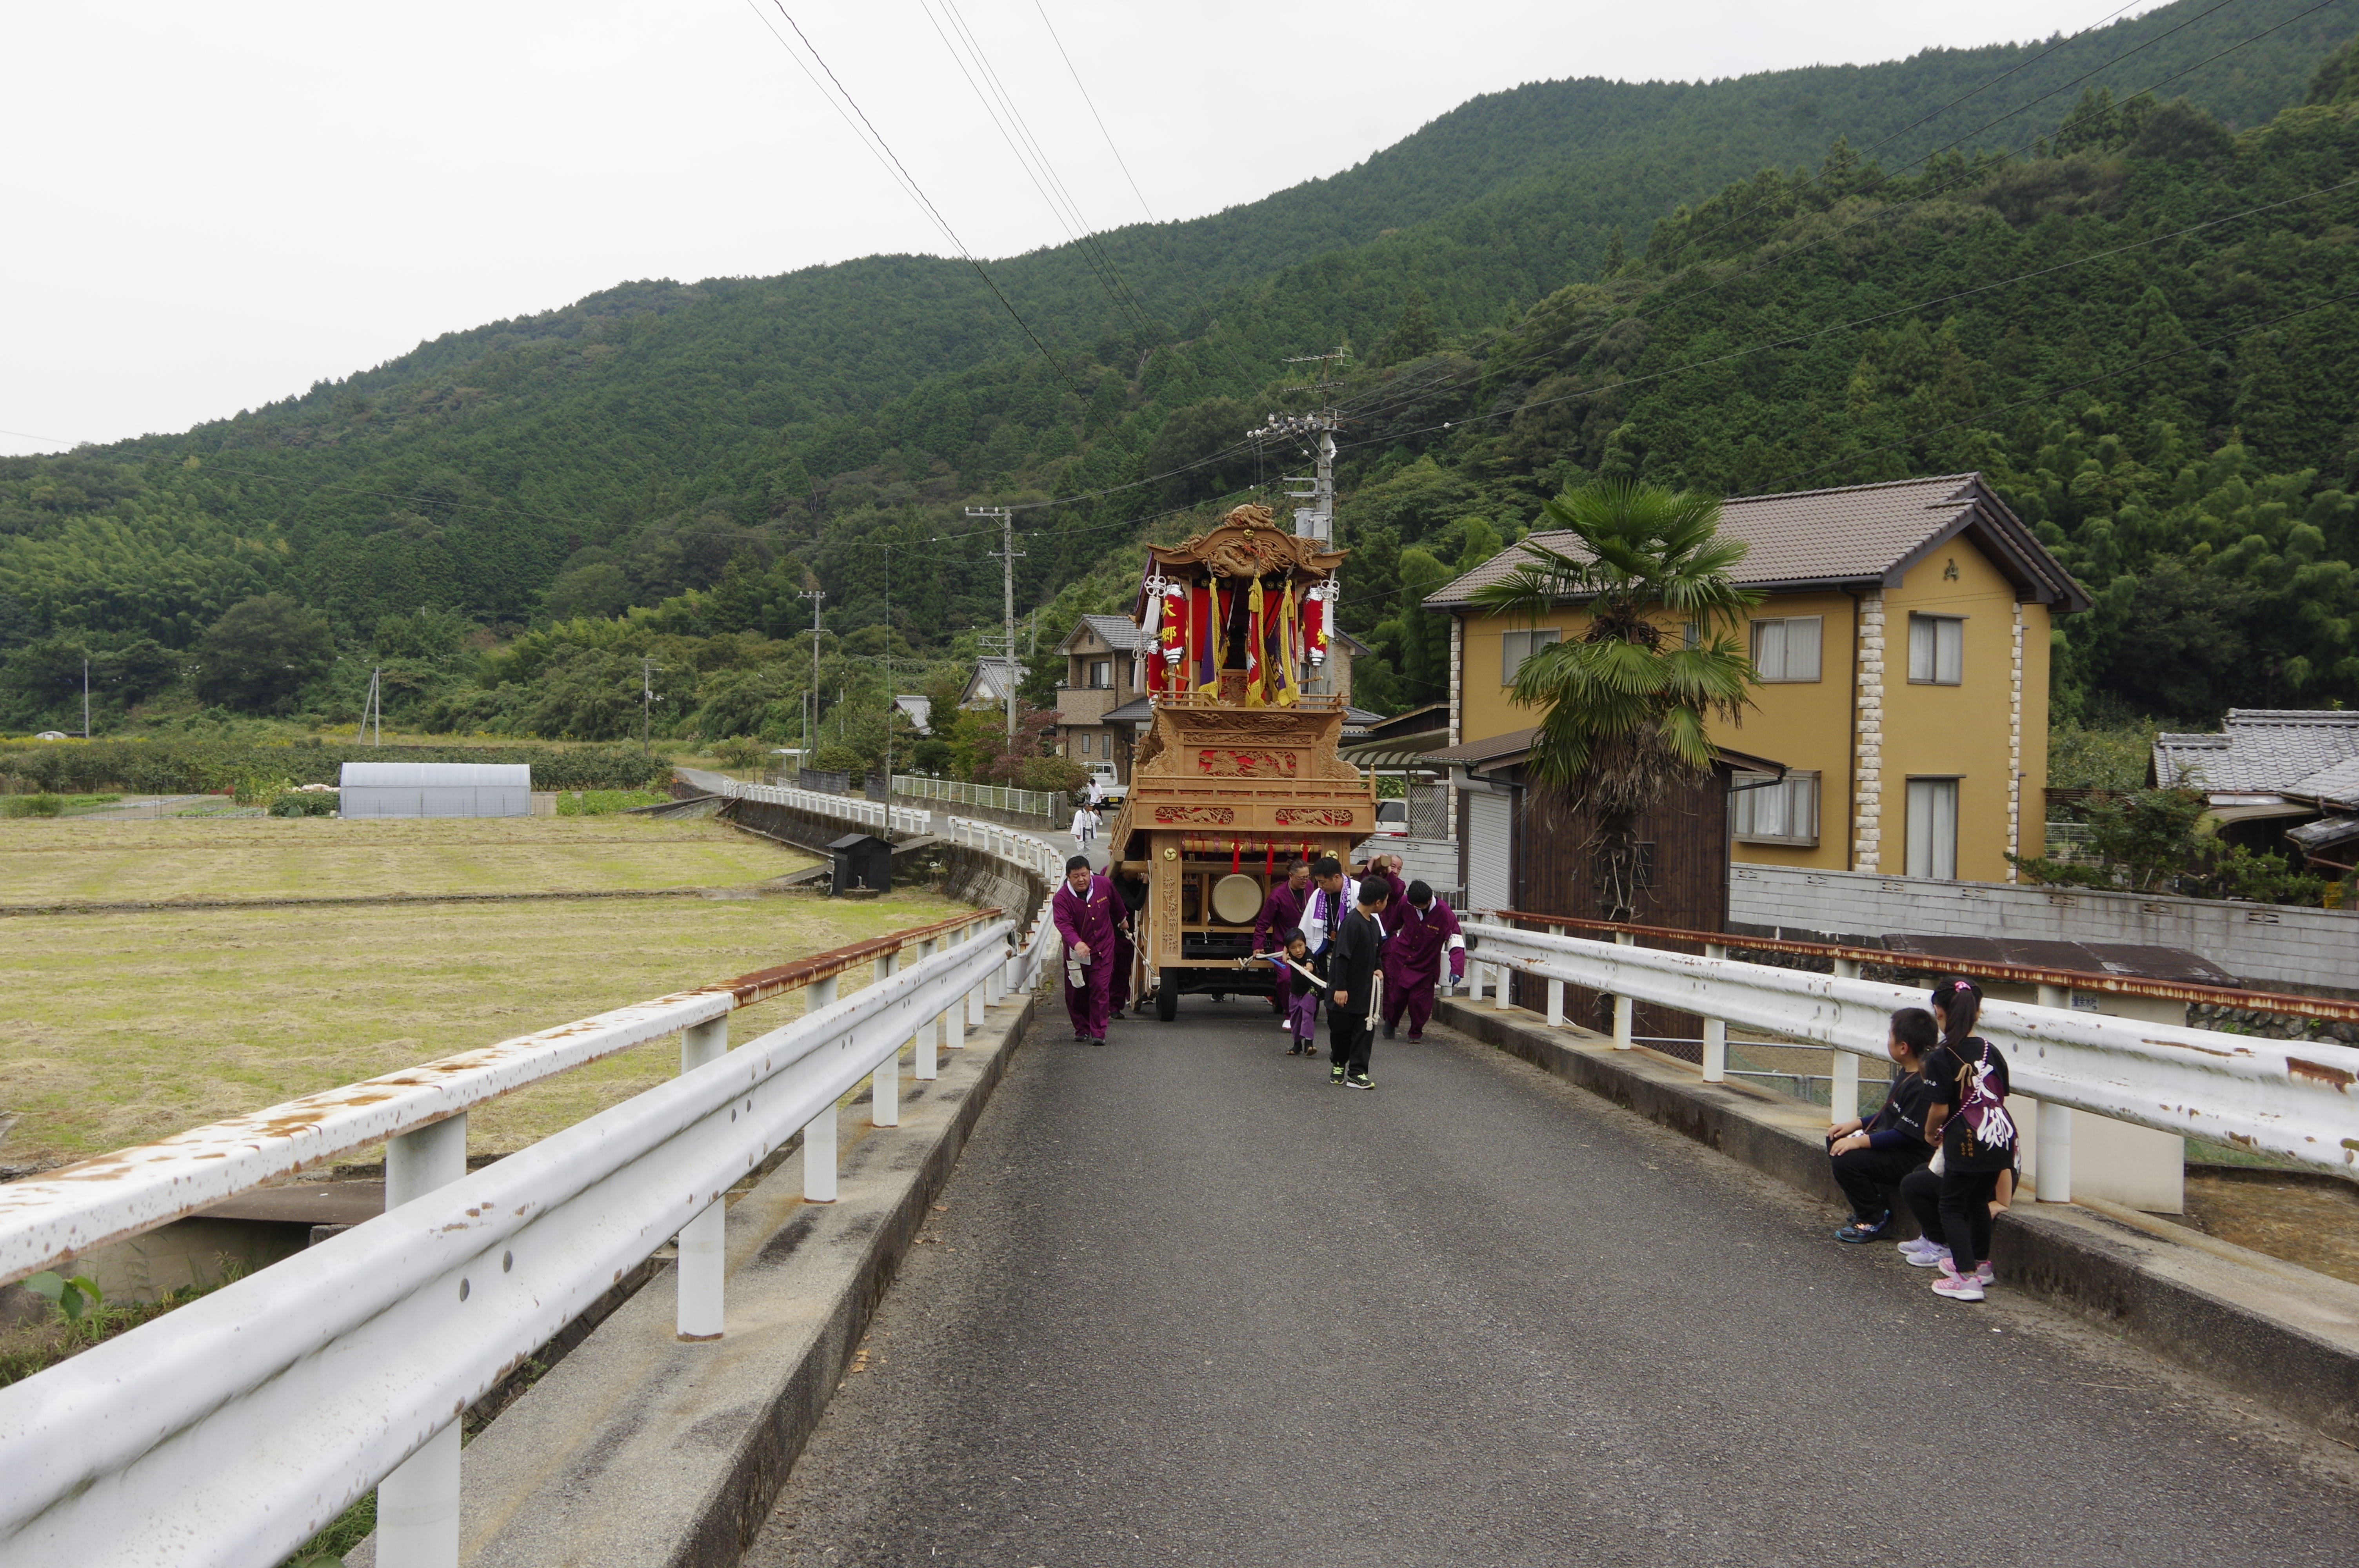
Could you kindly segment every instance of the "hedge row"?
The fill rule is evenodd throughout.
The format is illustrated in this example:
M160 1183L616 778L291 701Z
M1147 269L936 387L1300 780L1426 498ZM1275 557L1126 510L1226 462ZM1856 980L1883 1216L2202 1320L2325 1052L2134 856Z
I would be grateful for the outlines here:
M528 763L535 790L646 789L669 779L673 766L667 757L620 745L567 749L529 745L471 747L370 746L318 743L259 744L157 740L0 741L0 774L49 793L87 793L108 789L142 794L235 792L261 780L282 780L288 784L337 784L344 762Z

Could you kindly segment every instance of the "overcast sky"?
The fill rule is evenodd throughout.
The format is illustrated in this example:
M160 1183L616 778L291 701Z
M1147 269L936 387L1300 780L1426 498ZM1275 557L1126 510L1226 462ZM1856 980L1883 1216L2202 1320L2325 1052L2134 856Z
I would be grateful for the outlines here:
M440 332L555 307L624 279L767 274L879 252L946 249L946 242L852 134L778 39L794 36L773 0L460 0L375 6L309 3L0 0L0 153L9 230L0 260L0 452L26 452L189 427L385 361ZM958 12L1092 226L1199 216L1351 165L1476 93L1549 78L1705 79L2074 31L2112 13L2121 0L1040 0L1138 185L1134 194L1031 0L960 0ZM949 0L784 0L785 7L968 246L988 257L1063 242L1066 234L990 124L935 26Z

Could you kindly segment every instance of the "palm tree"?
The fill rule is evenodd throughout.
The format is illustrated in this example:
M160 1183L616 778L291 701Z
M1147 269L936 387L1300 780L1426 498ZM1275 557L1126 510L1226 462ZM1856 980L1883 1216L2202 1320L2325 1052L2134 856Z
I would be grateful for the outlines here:
M1607 480L1543 503L1544 515L1579 538L1579 553L1566 553L1527 540L1520 546L1527 557L1506 578L1475 590L1474 602L1535 623L1569 599L1586 601L1590 624L1580 640L1549 644L1522 662L1512 691L1515 702L1543 710L1528 763L1536 781L1562 791L1571 810L1590 816L1601 907L1609 920L1628 921L1636 914L1639 866L1637 821L1672 789L1708 772L1715 753L1705 725L1713 717L1739 722L1757 672L1735 634L1741 611L1762 597L1735 584L1730 574L1748 546L1717 535L1722 505L1716 498L1631 481Z

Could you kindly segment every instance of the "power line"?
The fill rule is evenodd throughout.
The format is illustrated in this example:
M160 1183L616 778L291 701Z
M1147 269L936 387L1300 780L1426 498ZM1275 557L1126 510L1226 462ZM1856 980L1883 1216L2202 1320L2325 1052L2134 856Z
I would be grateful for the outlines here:
M1150 222L1158 222L1097 109L1092 97L1049 17L1041 0L1035 0L1036 9L1050 37L1114 157Z
M921 8L1006 145L1098 281L1118 317L1127 316L1133 327L1151 338L1155 332L1093 235L1091 228L960 13L951 0L940 0L954 31L975 62L973 70L936 13L932 0L920 0Z
M842 97L842 105L827 92L793 49L760 12L756 0L746 3L849 126L854 114L860 124L852 127L857 136L864 126L864 145L888 168L907 191L946 236L1043 357L1083 405L1085 420L1089 399L964 243L908 171L779 0L771 2Z

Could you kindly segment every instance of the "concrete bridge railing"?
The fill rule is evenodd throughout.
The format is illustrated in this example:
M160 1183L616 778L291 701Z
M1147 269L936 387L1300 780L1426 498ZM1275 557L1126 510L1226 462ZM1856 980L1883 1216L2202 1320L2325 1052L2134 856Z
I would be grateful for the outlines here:
M589 1018L0 1188L0 1281L13 1280L342 1152L386 1141L387 1213L0 1391L0 1560L237 1565L279 1562L373 1487L378 1491L377 1562L386 1568L453 1568L458 1560L460 1418L470 1405L669 1240L679 1242L677 1332L699 1339L726 1333L721 1248L726 1193L800 1134L806 1196L835 1198L838 1101L869 1078L875 1125L898 1126L900 1053L908 1047L922 1081L1004 996L1030 989L1061 952L1045 902L1026 922L987 911ZM682 1039L680 1076L470 1174L465 1168L466 1108L575 1065L677 1032ZM798 986L810 997L805 1015L732 1050L726 1038L732 1011ZM1025 838L1006 848L1029 871L1047 850ZM873 983L839 998L840 976L870 970Z
M915 837L934 831L932 813L785 785L754 784L723 777L714 790L725 797L753 800L818 813L871 828L884 838L897 833Z
M2014 1090L2040 1102L2036 1150L2038 1199L2058 1203L2071 1199L2071 1117L2046 1114L2053 1106L2177 1135L2192 1135L2348 1173L2359 1167L2359 1048L2316 1043L2286 1043L2049 1006L1986 1000L1978 1029L2006 1054ZM1860 1057L1885 1061L1889 1015L1896 1008L1924 1005L1922 989L1857 979L1858 964L1839 962L1834 975L1734 961L1716 944L1701 955L1632 946L1628 935L1604 941L1519 930L1487 921L1469 926L1472 996L1489 987L1499 1008L1509 1007L1507 976L1516 970L1546 979L1549 1024L1564 1023L1564 986L1582 986L1613 996L1615 1047L1631 1048L1631 1001L1673 1006L1703 1018L1703 1076L1712 1082L1725 1074L1727 1028L1734 1023L1832 1049L1835 1065L1832 1120L1855 1113Z

